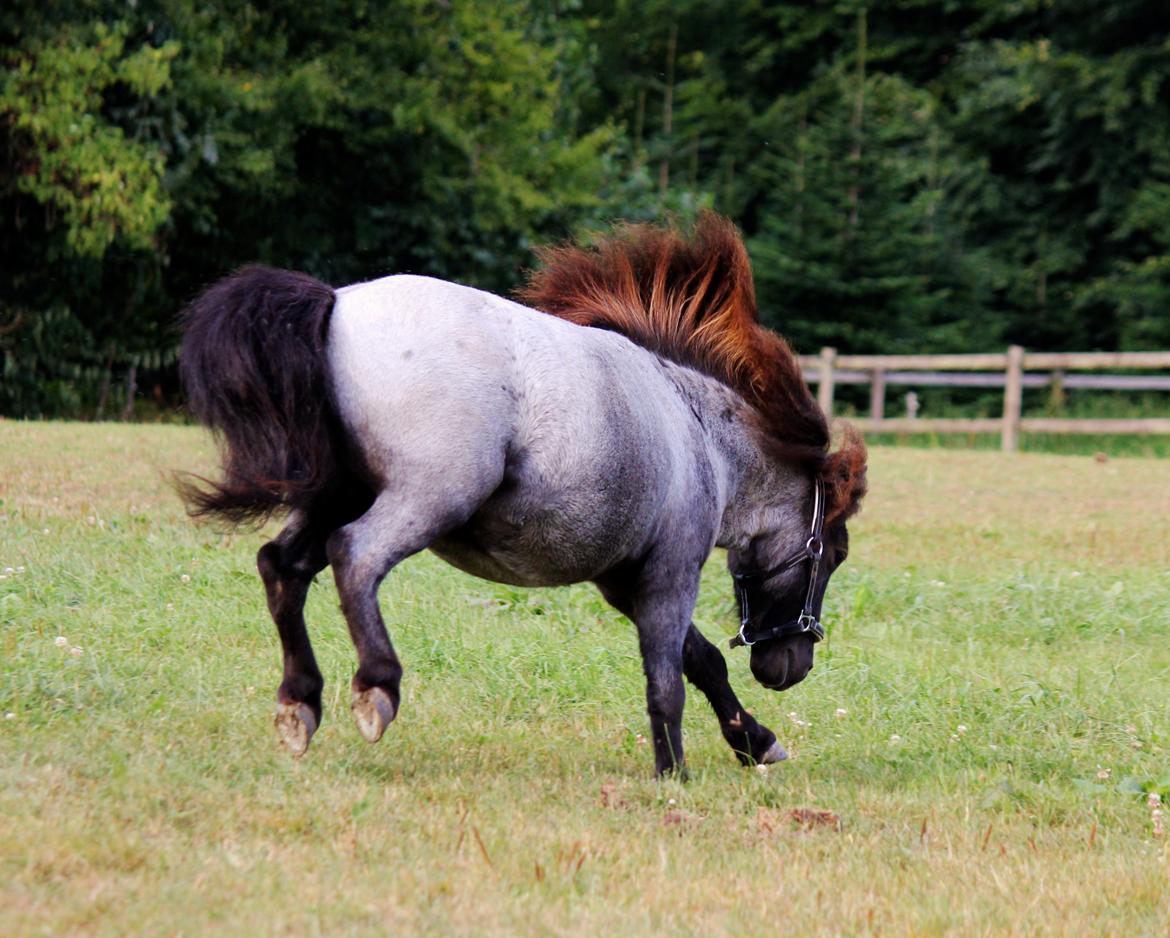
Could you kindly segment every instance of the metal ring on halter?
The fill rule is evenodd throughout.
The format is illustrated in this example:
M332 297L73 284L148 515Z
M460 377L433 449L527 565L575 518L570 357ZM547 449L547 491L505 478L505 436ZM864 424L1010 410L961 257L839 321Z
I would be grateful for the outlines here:
M813 630L819 623L818 619L810 614L806 614L802 613L797 620L802 632L808 632Z

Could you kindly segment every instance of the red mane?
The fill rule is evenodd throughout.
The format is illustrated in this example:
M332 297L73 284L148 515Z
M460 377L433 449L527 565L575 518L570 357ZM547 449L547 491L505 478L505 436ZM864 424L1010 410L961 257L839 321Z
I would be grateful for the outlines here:
M569 244L537 250L540 265L517 295L523 302L573 323L613 330L666 358L708 374L735 390L758 414L758 426L778 457L814 468L825 479L828 496L827 521L852 515L865 491L866 446L855 429L846 426L841 449L830 454L827 419L806 386L798 360L787 341L759 324L750 260L740 234L729 220L705 211L688 239L676 229L627 224L588 245Z

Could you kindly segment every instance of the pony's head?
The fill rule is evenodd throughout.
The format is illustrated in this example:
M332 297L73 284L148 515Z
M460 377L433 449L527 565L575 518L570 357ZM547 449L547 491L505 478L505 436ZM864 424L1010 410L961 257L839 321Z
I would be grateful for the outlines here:
M814 645L825 635L820 620L824 596L831 575L846 558L848 551L848 535L845 523L839 521L825 529L820 539L818 560L805 554L802 562L769 577L766 572L784 564L790 558L779 551L781 538L761 537L745 551L730 551L728 557L736 588L742 620L740 634L735 641L750 645L750 669L760 683L773 690L783 690L803 680L814 665Z
M803 680L813 667L814 646L826 633L819 619L829 579L848 555L849 540L846 519L856 512L866 488L866 449L858 433L847 427L844 445L826 458L824 466L811 487L811 507L795 523L791 511L780 515L785 520L758 536L742 549L728 551L728 561L735 585L741 620L740 632L731 644L750 646L752 671L757 680L770 689L783 690Z

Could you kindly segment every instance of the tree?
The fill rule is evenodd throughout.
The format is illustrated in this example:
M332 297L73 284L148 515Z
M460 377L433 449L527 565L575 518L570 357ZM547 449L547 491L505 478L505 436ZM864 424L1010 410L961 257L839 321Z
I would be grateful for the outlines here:
M355 8L349 4L206 4L185 0L146 0L136 5L80 1L0 13L0 32L14 68L1 105L8 158L4 189L4 243L24 257L29 276L2 298L6 376L0 409L12 413L58 413L102 396L102 374L165 364L175 347L174 312L202 285L251 259L306 270L336 284L404 270L443 276L499 290L514 286L534 240L562 236L579 220L604 214L605 193L619 192L608 157L616 135L605 122L580 130L568 82L581 80L586 53L555 31L556 16L543 5L499 1L441 4L420 0ZM56 401L45 395L53 369L42 354L50 345L60 352L60 376L73 395ZM56 322L60 336L45 343L35 338ZM47 124L43 102L63 101Z
M104 100L114 94L146 97L160 94L170 83L170 64L178 50L174 44L126 49L127 30L119 24L111 28L101 23L64 26L47 37L35 37L7 58L9 68L0 87L0 147L6 156L0 175L0 203L9 222L0 232L0 241L11 277L0 300L7 322L0 331L4 381L0 386L0 410L14 413L75 411L85 386L101 382L103 354L111 368L115 351L148 333L135 306L79 308L100 284L103 268L115 254L136 266L155 249L158 231L172 208L163 184L164 160L157 147L133 137L102 114Z
M1005 22L1002 12L985 25L992 37L967 44L953 66L946 93L953 133L981 172L965 196L962 223L968 240L981 245L995 305L1006 312L1008 338L1036 348L1112 348L1164 345L1170 338L1166 323L1170 174L1170 50L1167 24L1148 3L1129 2L1103 4L1026 4ZM1005 31L1028 38L999 38Z

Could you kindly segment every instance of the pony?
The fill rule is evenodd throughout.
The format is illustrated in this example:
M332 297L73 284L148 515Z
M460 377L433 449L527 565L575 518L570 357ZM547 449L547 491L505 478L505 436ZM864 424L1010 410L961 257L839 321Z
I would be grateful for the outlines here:
M733 646L748 646L753 676L778 691L802 681L812 667L826 583L848 552L847 522L865 491L865 447L856 431L846 427L841 448L830 453L830 430L786 341L760 326L748 254L734 225L708 212L689 230L626 224L592 241L543 249L518 302L450 282L405 273L335 289L303 273L249 265L209 287L183 312L180 369L191 412L218 437L223 464L219 480L180 473L178 484L191 514L239 526L286 514L284 529L258 551L257 564L284 653L275 722L282 743L301 756L321 722L322 682L302 612L313 577L330 565L359 663L351 684L351 708L361 736L375 743L398 714L403 670L379 612L378 587L396 564L425 549L474 576L529 588L589 581L637 628L657 773L685 771L681 725L686 679L707 697L734 755L745 765L774 763L787 757L775 734L744 709L730 686L725 658L691 623L703 565L716 545L725 548L741 617Z

